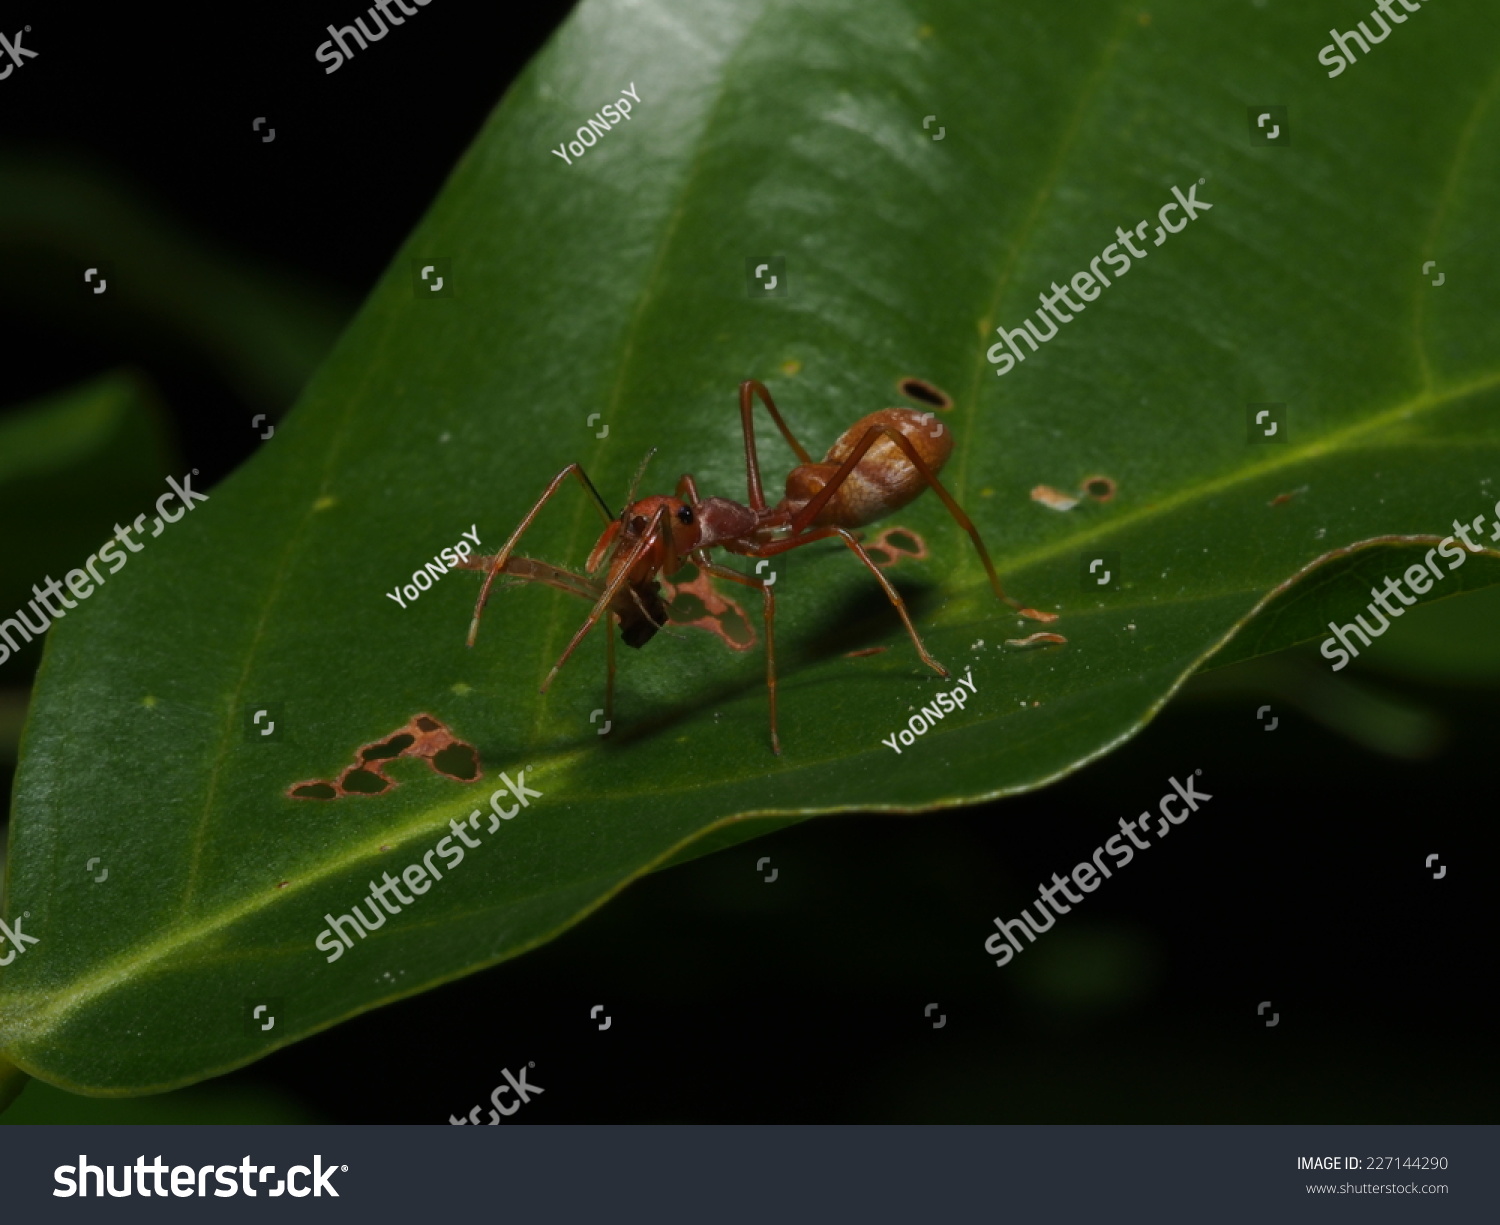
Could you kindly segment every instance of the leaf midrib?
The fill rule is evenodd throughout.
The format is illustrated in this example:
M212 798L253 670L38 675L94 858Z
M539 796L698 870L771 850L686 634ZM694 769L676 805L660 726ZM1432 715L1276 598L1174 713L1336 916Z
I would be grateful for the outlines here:
M1484 373L1462 384L1434 391L1421 333L1425 296L1419 293L1412 323L1424 382L1422 392L1386 410L1294 448L1283 450L1255 465L1223 473L1085 530L1009 559L1009 568L1025 568L1112 533L1278 470L1317 460L1358 438L1401 420L1430 412L1456 401L1500 386L1500 372ZM328 861L270 899L257 894L185 927L178 927L154 944L141 946L142 954L127 964L132 971L158 961L177 948L208 935L288 895L294 889L307 887L373 855L363 851ZM704 142L703 133L694 152L684 190L632 318L629 339L623 349L610 396L611 407L617 407L633 359L635 335L684 208ZM197 888L199 867L220 778L233 739L236 703L232 701L225 713L224 728L206 787L204 809L196 832L181 912L185 915ZM296 531L289 536L277 571L269 585L262 613L252 634L235 696L244 691L270 612L278 598L288 569L301 552L315 512L310 503ZM1471 111L1429 234L1429 247L1442 225L1481 116L1493 99L1500 75L1497 71ZM84 1003L132 976L117 968L82 978L76 991L53 1007L33 1013L33 1020L67 1015ZM1040 191L998 283L993 313L1008 284L1026 238L1054 188L1068 149L1064 146ZM349 425L361 396L351 396L331 441L319 497L327 494L338 453L351 436ZM425 810L422 819L405 824L396 838L397 843L429 834L433 826L429 814L460 811L471 806L467 799ZM1121 27L1095 74L1090 91L1101 81L1123 37L1125 13L1122 9ZM1231 627L1222 641L1205 653L1205 659L1231 638L1264 606L1264 599ZM753 814L733 814L707 826L683 841L683 847L712 831ZM977 361L968 408L972 420L985 367ZM1089 99L1087 90L1069 128L1068 146L1079 127ZM566 751L544 760L563 766L571 759L581 759L587 749ZM1111 750L1119 739L1067 767L1066 774ZM1176 692L1176 684L1140 717L1142 724ZM962 457L956 488L963 490L968 471L968 452ZM703 132L711 130L711 121L725 95L722 86ZM649 871L660 858L623 880L619 888ZM576 513L571 537L576 543L583 512ZM941 801L924 807L942 807L972 800ZM613 896L617 889L584 910L585 914ZM38 993L11 994L11 1002ZM749 41L748 31L734 54ZM803 815L799 812L752 815ZM815 809L807 812L834 811L838 809ZM20 1029L30 1029L31 1021Z
M1034 565L1077 547L1080 541L1091 540L1164 513L1195 498L1206 497L1250 479L1321 456L1347 440L1499 385L1500 372L1443 393L1422 394L1379 414L1247 469L1230 472L1103 523L1085 532L1035 549L1015 560L1012 569ZM172 950L207 935L259 909L381 853L365 850L323 861L323 865L301 872L293 883L269 899L256 894L191 925L177 927L137 957L82 980L84 987L38 1015L72 1011L63 1005L69 1000L89 999L130 976L121 964L133 970L157 961ZM442 815L473 808L468 796L424 810L420 818L402 825L397 833L380 835L392 847L431 833ZM734 814L696 833L685 845L727 822L754 816L807 816L842 810L835 806L792 810L780 809ZM535 758L543 768L563 766L592 752L592 746ZM1201 657L1206 659L1232 637L1253 615L1254 609L1232 626L1224 638ZM1117 740L1067 768L1069 773L1112 749ZM1175 689L1176 685L1142 716L1142 723L1157 711ZM1201 658L1182 675L1188 676ZM810 769L824 762L799 767Z
M1500 385L1500 371L1446 392L1422 394L1357 423L1266 460L1252 468L1234 470L1100 524L1087 531L1037 548L1017 559L1011 569L1035 565L1085 541L1095 539L1276 470L1316 459L1354 438ZM66 996L50 992L57 1005L35 1015L43 1018L68 1012L175 950L222 928L247 915L347 869L360 861L383 853L363 850L324 861L323 865L301 873L293 883L270 899L257 894L187 927L178 927L136 956L79 981L81 985ZM436 818L472 807L470 796L424 810L422 816L403 825L397 833L381 835L387 845L398 845L433 831ZM1155 713L1199 663L1225 644L1281 586L1277 587L1230 627L1225 636L1185 670L1178 682L1143 714L1137 728ZM757 816L806 816L841 810L833 807L732 814L687 838L684 846L731 821ZM590 748L563 751L542 759L543 768L565 766L569 760L581 760ZM1111 750L1120 740L1115 740L1065 770L1068 774ZM1049 779L1030 784L1032 788L1043 786ZM1289 581L1306 572L1304 566ZM803 769L828 763L808 763ZM623 882L642 875L649 867ZM969 798L952 803L974 802Z

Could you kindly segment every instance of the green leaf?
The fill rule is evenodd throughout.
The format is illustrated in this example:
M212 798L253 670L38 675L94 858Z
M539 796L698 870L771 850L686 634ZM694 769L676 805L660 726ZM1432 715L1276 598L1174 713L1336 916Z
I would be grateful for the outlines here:
M1365 661L1395 675L1455 685L1492 687L1500 683L1500 645L1493 628L1500 623L1500 587L1490 586L1464 600L1441 600L1411 611L1410 618L1376 643Z
M176 1093L124 1100L90 1099L69 1094L44 1083L31 1083L23 1097L0 1118L0 1125L23 1126L54 1125L105 1125L306 1124L326 1121L269 1087L210 1085L189 1087ZM5 1101L6 1084L4 1068L0 1065L0 1103Z
M53 574L60 582L111 535L116 521L129 522L165 489L164 474L176 463L165 416L153 393L138 376L119 370L49 397L8 410L0 419L0 522L26 525L26 530L7 534L0 559L0 618L34 598L32 587ZM0 686L26 679L12 658L0 665ZM24 639L13 628L10 638L24 648Z
M1298 710L1370 751L1415 760L1431 757L1444 745L1448 732L1441 717L1421 703L1392 694L1365 682L1363 668L1358 678L1331 672L1327 663L1316 655L1292 651L1254 659L1232 668L1217 668L1194 677L1185 688L1183 697L1204 698L1233 703L1243 711L1256 710L1258 715L1283 705Z
M30 1079L26 1074L4 1059L0 1057L0 1111L6 1110L24 1090Z
M1315 611L1258 637L1256 651L1277 649L1365 609L1366 591L1322 572L1362 541L1383 575L1411 566L1460 519L1493 513L1500 319L1490 308L1500 247L1472 242L1500 201L1495 75L1477 0L1430 7L1334 81L1315 65L1320 35L1292 9L1190 5L873 3L718 4L584 2L507 96L276 438L52 636L21 751L6 910L41 939L0 976L0 1046L17 1065L56 1084L102 1094L154 1091L224 1071L365 1009L526 951L575 923L645 871L785 821L846 809L920 810L1038 788L1135 733L1195 669L1284 591L1316 590ZM760 377L813 452L895 394L906 375L950 392L957 449L943 479L974 517L1015 596L1059 614L1066 645L1019 651L1001 644L1037 628L995 602L965 537L929 495L890 520L924 540L929 557L891 570L933 655L977 685L976 697L897 755L882 743L940 691L869 576L835 541L799 549L777 576L782 758L769 753L762 660L691 628L622 654L613 731L599 737L604 644L590 638L544 698L536 690L586 610L570 595L539 586L492 599L476 649L463 646L478 576L449 573L405 609L385 595L472 526L493 552L562 466L578 459L615 507L647 448L660 447L642 489L665 492L686 471L706 494L743 495L736 383ZM1192 186L1210 204L1002 378L985 351L1048 290ZM541 796L470 849L463 862L330 964L313 941L385 872L401 873L519 771ZM402 758L384 794L294 801L287 788L337 772L421 712L478 751L483 779L467 784ZM600 524L571 484L525 537L526 554L580 569ZM572 165L549 153L629 86L639 101ZM1069 492L1101 474L1118 493L1057 512L1030 498L1038 484ZM1287 106L1290 147L1253 144L1249 106ZM1247 404L1285 403L1280 442L1249 443ZM785 297L751 297L755 264L785 257ZM1497 579L1497 562L1476 557L1431 594ZM761 420L762 464L778 480L792 454ZM1084 588L1094 550L1116 554L1116 585ZM275 710L278 734L258 737L254 710ZM97 854L111 871L98 885L82 869ZM275 1009L270 1031L248 1023L260 1003ZM442 267L444 294L419 274Z

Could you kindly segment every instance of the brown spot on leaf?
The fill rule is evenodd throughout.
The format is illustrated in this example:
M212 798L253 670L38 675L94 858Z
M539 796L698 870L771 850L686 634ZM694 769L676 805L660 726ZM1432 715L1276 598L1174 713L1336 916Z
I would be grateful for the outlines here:
M1037 485L1031 491L1030 495L1033 500L1054 510L1063 511L1072 510L1078 503L1079 499L1047 485Z
M1106 502L1114 498L1117 491L1117 483L1111 478L1101 475L1087 477L1083 483L1083 492L1095 500L1101 502Z
M386 790L393 782L383 774L367 769L357 768L346 771L339 779L338 786L343 794L378 794Z
M718 637L732 650L748 651L756 644L757 634L741 606L736 602L720 594L714 586L710 576L690 566L694 577L690 581L673 583L662 578L661 585L668 607L669 620L674 624L701 629Z
M430 756L429 763L438 772L456 780L465 782L474 781L479 775L479 765L477 752L470 746L456 742Z
M402 734L391 738L384 743L368 746L361 751L360 757L362 761L367 762L397 757L414 743L415 737L410 734Z
M709 616L708 611L702 600L694 593L684 588L677 591L670 610L673 619L682 624L692 624Z
M478 753L474 747L456 738L441 721L428 714L418 714L403 727L363 746L355 753L354 760L334 781L310 780L294 784L286 790L289 798L330 800L345 796L382 794L400 784L384 771L386 764L400 757L413 757L425 760L435 772L461 782L473 781L482 776Z
M1047 644L1066 644L1068 640L1062 635L1050 632L1036 632L1023 639L1006 639L1004 645L1024 648L1036 645Z
M891 568L904 558L915 560L925 560L930 556L922 537L909 529L894 526L882 530L876 538L864 546L880 568Z
M1070 511L1085 498L1100 502L1108 502L1116 496L1117 484L1111 477L1095 474L1084 479L1079 490L1075 492L1067 492L1045 484L1039 484L1032 489L1030 495L1033 500L1057 511Z
M954 402L951 396L928 381L909 376L899 380L897 384L898 389L902 394L915 401L935 407L940 411L947 411L953 408Z

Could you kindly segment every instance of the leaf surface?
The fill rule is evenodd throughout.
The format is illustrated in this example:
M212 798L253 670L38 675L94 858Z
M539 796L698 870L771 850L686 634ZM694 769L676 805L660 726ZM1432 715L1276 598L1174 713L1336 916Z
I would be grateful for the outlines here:
M1368 602L1351 547L1397 575L1462 520L1495 513L1500 317L1492 308L1500 248L1477 239L1500 201L1496 63L1478 0L1431 6L1334 81L1315 62L1325 22L1274 7L1017 2L701 3L585 2L509 93L274 440L59 628L48 646L18 775L6 911L41 941L0 974L0 1050L25 1070L68 1088L115 1094L163 1089L223 1071L360 1011L515 955L549 939L658 865L815 812L930 809L1040 787L1135 733L1194 670L1250 623L1258 654L1305 639ZM952 684L925 670L870 576L835 542L806 547L777 572L782 758L769 753L762 658L693 628L622 652L614 728L601 738L603 640L590 638L545 697L536 691L586 610L567 594L529 586L493 598L475 650L463 646L478 576L449 572L404 608L386 595L471 528L493 552L561 467L579 460L615 508L648 447L650 492L693 472L703 493L743 496L744 462L734 397L739 379L761 378L815 454L864 413L892 404L907 375L949 392L958 446L943 478L977 522L1013 595L1057 614L1066 645L1020 650L1001 644L1037 629L994 601L965 537L929 495L893 517L929 554L891 569L934 656L975 683L975 698L897 754L881 742ZM504 824L480 817L464 860L330 964L314 940L381 880L419 862L508 775L542 794ZM335 777L359 752L425 712L478 752L483 778L464 784L406 756L383 794L295 801L292 784ZM997 337L1139 222L1147 254L1007 374L985 357ZM579 489L567 487L525 537L526 554L580 570L600 524ZM633 112L570 163L550 153L630 86ZM1209 209L1155 246L1158 210L1194 187ZM1058 512L1030 497L1039 484L1070 492L1097 475L1117 491ZM1286 106L1290 145L1256 145L1249 107ZM1477 557L1429 596L1496 581L1496 561ZM1251 443L1252 404L1284 405L1277 441ZM783 257L785 296L755 296L754 268ZM792 454L761 420L762 465L779 478ZM1110 587L1085 586L1098 550L1114 558ZM81 867L95 854L111 868L99 885ZM1276 600L1300 613L1251 622ZM277 716L270 739L251 720L260 708Z

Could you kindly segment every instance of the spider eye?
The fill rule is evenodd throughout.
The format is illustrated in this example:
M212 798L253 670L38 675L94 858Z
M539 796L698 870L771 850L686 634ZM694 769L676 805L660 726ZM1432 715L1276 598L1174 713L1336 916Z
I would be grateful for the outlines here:
M646 518L642 516L634 516L630 522L630 530L634 533L638 534L643 531L647 524Z
M677 512L677 518L680 523L684 525L691 525L694 520L693 510L689 506L683 505Z

